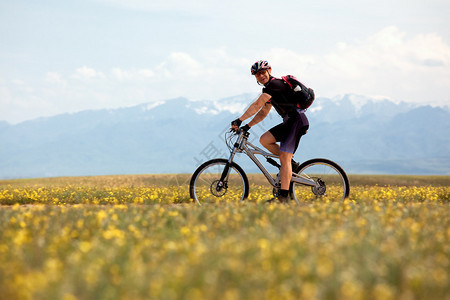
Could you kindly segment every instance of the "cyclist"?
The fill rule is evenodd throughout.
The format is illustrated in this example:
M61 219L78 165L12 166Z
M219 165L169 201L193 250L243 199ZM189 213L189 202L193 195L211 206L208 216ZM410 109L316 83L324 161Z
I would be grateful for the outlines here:
M257 100L252 103L242 116L231 122L232 129L238 130L243 121L255 115L252 120L240 129L247 131L253 126L262 121L266 117L273 106L277 112L282 117L283 122L264 133L260 138L260 143L273 154L279 155L281 166L280 170L281 186L277 198L280 202L287 202L289 198L289 187L292 175L292 169L299 165L292 160L294 154L298 147L301 136L305 134L309 127L309 123L305 114L305 110L301 110L289 97L289 91L290 87L281 79L276 78L271 75L272 70L270 64L266 61L260 60L251 65L251 74L255 76L258 84L263 85L262 93ZM280 141L280 145L276 144Z

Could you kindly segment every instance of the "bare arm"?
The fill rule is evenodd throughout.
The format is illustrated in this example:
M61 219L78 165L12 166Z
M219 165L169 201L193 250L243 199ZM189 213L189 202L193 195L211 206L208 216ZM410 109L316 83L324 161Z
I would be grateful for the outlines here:
M271 97L269 94L263 93L258 98L254 103L252 103L245 113L239 118L242 122L243 121L249 118L261 110L261 109L267 102ZM267 112L265 116L264 117L266 116L268 112ZM252 119L251 123L253 121Z
M265 119L265 118L269 113L272 107L272 104L266 102L264 106L259 111L256 115L248 124L251 128L252 127L260 122Z

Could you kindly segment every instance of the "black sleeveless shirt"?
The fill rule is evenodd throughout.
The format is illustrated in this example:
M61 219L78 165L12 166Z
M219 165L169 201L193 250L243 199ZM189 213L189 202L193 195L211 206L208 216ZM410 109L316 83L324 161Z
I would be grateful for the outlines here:
M276 110L279 115L284 118L287 115L297 109L297 105L293 99L292 101L292 91L290 87L281 79L276 78L271 76L268 83L265 84L262 92L270 95L271 99L267 102L272 104L272 105Z

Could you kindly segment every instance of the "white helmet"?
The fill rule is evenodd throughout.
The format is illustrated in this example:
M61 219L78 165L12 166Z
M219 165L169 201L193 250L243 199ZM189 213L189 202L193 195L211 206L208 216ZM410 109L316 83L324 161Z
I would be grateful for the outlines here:
M251 66L251 71L252 75L255 75L258 71L263 70L270 70L271 68L270 64L266 61L260 60L256 62Z

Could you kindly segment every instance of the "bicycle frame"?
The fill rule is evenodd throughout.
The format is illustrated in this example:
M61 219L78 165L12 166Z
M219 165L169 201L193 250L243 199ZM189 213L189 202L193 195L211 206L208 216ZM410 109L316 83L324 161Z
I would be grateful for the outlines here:
M276 187L277 181L270 174L256 156L257 155L261 155L266 158L267 162L279 168L280 166L273 158L279 159L279 156L269 153L265 151L254 145L248 141L249 133L244 131L240 131L239 135L236 140L230 154L227 165L222 175L221 181L222 183L227 176L229 171L229 167L233 161L235 154L243 152L252 160L264 175L269 182L273 187ZM291 182L295 182L300 184L314 187L317 185L315 181L303 175L292 172L292 177Z

